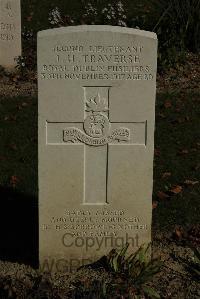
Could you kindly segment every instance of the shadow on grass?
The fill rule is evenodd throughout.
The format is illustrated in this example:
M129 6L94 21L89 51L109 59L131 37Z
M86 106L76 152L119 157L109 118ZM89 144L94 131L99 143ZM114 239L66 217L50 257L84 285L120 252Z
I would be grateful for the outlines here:
M0 259L6 261L22 263L31 265L33 267L38 267L38 201L36 197L21 193L11 188L0 187L0 192L1 203L0 216L1 237L0 252Z

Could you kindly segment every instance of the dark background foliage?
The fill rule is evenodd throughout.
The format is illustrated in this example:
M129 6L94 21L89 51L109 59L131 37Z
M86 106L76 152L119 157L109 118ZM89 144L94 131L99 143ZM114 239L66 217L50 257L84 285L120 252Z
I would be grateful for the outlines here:
M113 0L65 0L67 1L59 0L52 1L48 0L29 0L31 1L22 0L23 34L25 44L24 51L26 54L26 41L32 42L32 49L36 44L36 35L38 31L59 26L65 26L85 24L101 24L125 26L145 30L157 32L159 43L159 49L158 62L159 70L164 70L167 68L184 62L186 52L191 52L198 53L200 49L200 0L171 0L167 1L163 0L123 0L119 1ZM52 10L58 7L61 17L60 22L52 24L50 19Z

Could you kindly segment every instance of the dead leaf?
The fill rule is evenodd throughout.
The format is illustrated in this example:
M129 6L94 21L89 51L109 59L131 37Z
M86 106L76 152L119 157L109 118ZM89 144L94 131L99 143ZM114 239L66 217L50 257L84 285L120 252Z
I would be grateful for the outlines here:
M182 228L178 227L180 228L176 228L173 235L174 235L174 237L178 240L182 239L183 235L183 231Z
M22 110L24 108L22 107L27 107L29 105L25 102L23 102L23 103L17 106L18 110Z
M18 120L17 119L17 117L13 115L12 117L11 115L11 120L14 121Z
M190 121L190 118L187 116L183 118L179 118L178 117L177 122L181 124L182 123Z
M4 119L6 121L16 121L17 119L18 118L14 115L10 115L12 116L5 116Z
M175 194L180 194L178 193L182 192L182 190L183 188L179 185L177 185L175 186L169 191Z
M32 15L31 15L26 18L29 23L32 19Z
M183 123L185 121L181 118L178 118L177 121L179 123Z
M169 101L165 101L164 106L166 109L169 108L173 107L172 106L171 101L167 100Z
M17 150L17 148L16 144L10 144L10 148L13 150Z
M86 23L84 19L81 19L81 24L83 25L87 24Z
M164 192L162 191L158 191L157 193L157 197L162 200L165 199L169 198L170 196Z
M197 225L193 225L189 230L188 229L187 236L189 240L193 245L193 246L198 247L200 246L200 226L198 223Z
M153 201L152 204L152 209L156 209L158 205L158 202L157 201Z
M198 170L200 167L200 163L198 164L193 168L196 170Z
M187 149L183 149L179 151L180 156L181 155L184 155L189 153L189 150Z
M157 114L162 118L166 118L166 116L162 113Z
M14 189L19 181L19 178L17 176L13 175L14 176L11 176L10 180L10 184L11 184Z
M18 75L14 75L12 78L12 79L13 82L17 82L20 78L20 76Z
M166 178L171 176L171 172L165 172L162 174L162 178Z
M186 185L194 185L199 184L199 181L185 180L184 183Z
M155 156L160 156L160 150L155 148L154 151Z

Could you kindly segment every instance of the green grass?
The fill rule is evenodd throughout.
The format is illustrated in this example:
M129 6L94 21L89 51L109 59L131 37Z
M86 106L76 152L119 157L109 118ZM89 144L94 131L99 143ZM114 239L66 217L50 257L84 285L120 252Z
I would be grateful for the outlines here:
M0 146L0 187L16 188L19 191L33 196L37 194L37 102L35 98L29 98L18 97L14 98L7 98L1 99L0 106L0 135L1 139ZM13 175L17 178L16 186L13 186Z
M170 229L176 225L189 225L199 222L199 217L200 203L199 199L200 191L200 183L190 187L184 185L184 180L200 181L199 173L200 167L200 161L199 157L200 147L199 132L200 94L191 91L184 94L178 91L171 94L165 93L157 95L156 116L155 147L158 153L155 157L154 162L154 186L153 199L157 201L157 191L167 192L175 185L181 185L184 189L178 194L170 197L166 199L158 200L158 205L153 214L153 223L154 227L164 231ZM0 186L14 188L18 191L32 195L37 195L37 98L31 98L15 97L15 98L3 98L0 103L0 134L1 138L0 147ZM18 180L15 187L12 185L12 176L16 176ZM166 178L162 178L163 173L170 172L171 176ZM171 107L167 108L165 107L170 100ZM180 151L186 152L181 154Z
M154 211L154 225L162 230L171 228L175 225L186 225L198 223L200 214L200 202L199 198L200 194L200 183L193 186L187 186L184 184L185 180L200 181L200 141L199 137L200 119L200 97L199 93L192 92L182 93L178 91L171 94L162 94L157 97L156 117L155 148L161 153L154 158L154 199L157 199L157 191L168 192L174 186L178 185L182 186L183 191L166 199L159 200L158 206ZM167 178L162 178L163 173L168 172L172 174ZM171 107L165 108L166 101L171 103Z

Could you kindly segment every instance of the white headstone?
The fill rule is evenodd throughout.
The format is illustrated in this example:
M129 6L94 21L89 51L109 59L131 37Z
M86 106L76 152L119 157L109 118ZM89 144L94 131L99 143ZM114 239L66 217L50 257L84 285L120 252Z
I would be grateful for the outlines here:
M39 115L39 201L40 235L40 259L41 269L48 266L54 271L71 271L77 267L96 260L103 255L108 253L112 248L120 247L129 242L131 251L137 250L140 245L151 241L152 194L153 171L154 133L154 121L156 82L157 40L154 33L132 29L108 26L77 26L43 31L38 34Z
M15 58L21 55L21 11L20 0L0 0L0 65L1 65L7 68L13 68L16 64Z

